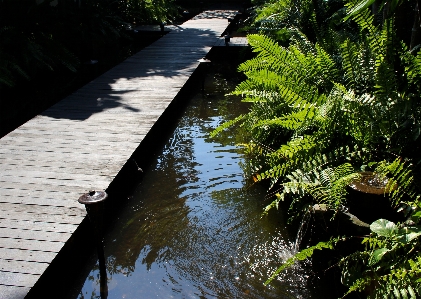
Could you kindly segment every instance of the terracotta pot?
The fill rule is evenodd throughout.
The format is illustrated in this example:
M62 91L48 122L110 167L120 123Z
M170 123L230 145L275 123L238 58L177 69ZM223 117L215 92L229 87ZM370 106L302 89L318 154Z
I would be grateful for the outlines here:
M385 187L388 181L381 181L375 176L373 172L361 172L362 177L360 181L355 181L349 185L347 205L350 213L356 216L360 220L370 224L376 220L381 218L393 221L399 221L401 217L392 207L389 198L388 192L386 192Z

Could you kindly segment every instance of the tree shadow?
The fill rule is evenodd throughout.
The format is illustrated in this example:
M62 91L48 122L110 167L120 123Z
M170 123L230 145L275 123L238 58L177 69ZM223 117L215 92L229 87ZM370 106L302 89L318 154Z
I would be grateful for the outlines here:
M216 43L220 34L220 27L215 30L196 28L192 28L194 24L173 27L172 31L150 45L98 77L45 111L40 115L58 119L68 119L82 121L89 119L92 115L104 112L113 114L136 113L140 114L157 106L159 102L168 103L175 97L199 65L198 60L207 55L212 46Z

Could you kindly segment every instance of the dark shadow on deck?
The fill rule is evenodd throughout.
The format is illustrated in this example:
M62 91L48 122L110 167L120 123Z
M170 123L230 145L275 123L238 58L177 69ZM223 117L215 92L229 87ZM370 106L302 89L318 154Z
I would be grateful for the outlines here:
M141 106L136 105L136 99L147 97L154 101L171 100L177 93L198 66L197 60L206 55L219 36L214 32L206 29L201 30L184 28L168 34L94 80L41 114L48 117L83 121L95 114L106 111L111 114L116 113L122 113L126 110L137 113L141 116L142 110Z

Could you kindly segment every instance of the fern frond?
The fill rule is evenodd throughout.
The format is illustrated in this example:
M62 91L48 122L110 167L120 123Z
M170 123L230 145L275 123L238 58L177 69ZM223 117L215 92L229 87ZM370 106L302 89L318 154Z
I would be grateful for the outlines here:
M274 118L266 120L262 120L257 123L254 127L265 126L279 126L291 130L297 130L302 127L311 122L315 115L315 108L313 104L308 104L302 108L302 109L296 112L293 112L287 115L278 118Z
M344 71L344 83L350 88L358 90L360 94L366 91L361 88L366 88L371 85L372 79L374 76L374 60L370 57L370 53L366 52L364 46L355 43L347 39L340 45L342 61L342 68Z
M414 299L421 297L421 283L420 279L421 271L421 258L417 257L416 259L408 259L408 268L403 268L393 269L387 274L376 277L364 277L357 280L350 287L347 293L341 298L345 298L349 294L355 291L363 291L371 285L375 284L376 286L367 297L369 299L390 298L395 299L407 298Z
M246 73L253 70L265 68L266 69L281 74L298 82L304 81L313 84L321 80L317 67L314 62L315 57L312 53L304 54L296 47L292 45L288 48L281 47L272 38L262 35L252 34L247 36L253 51L258 53L256 58L252 59L241 64L238 69L241 71Z
M417 52L415 56L413 54L406 50L406 46L402 45L403 50L401 54L406 63L405 70L405 75L408 76L409 83L415 84L419 86L419 82L421 81L421 49Z
M283 265L278 268L270 277L264 284L265 286L269 284L285 269L292 266L296 261L302 261L312 256L315 250L319 250L328 249L332 250L340 239L338 238L332 238L332 239L326 242L319 242L319 243L315 245L300 251L283 263Z
M317 55L316 60L318 67L319 71L326 80L326 81L330 83L333 82L338 82L339 71L338 70L335 62L329 54L321 47L317 44L316 45Z
M377 167L375 171L381 175L385 176L389 176L388 182L384 190L389 193L394 204L396 206L403 202L406 195L408 197L407 201L411 204L411 203L416 205L420 201L421 195L419 188L415 183L414 176L411 163L404 161L397 157L393 162L389 163L385 161L379 162Z
M318 53L317 52L315 45L311 42L309 40L298 28L292 27L293 28L289 28L289 30L291 37L290 39L292 44L303 53L307 54L311 53L315 55Z
M292 139L285 144L281 146L278 150L272 153L271 154L272 157L280 157L278 156L286 157L290 159L292 159L301 153L308 152L313 149L317 144L314 136L308 135L305 136L298 137Z
M216 128L210 133L210 137L212 138L216 136L216 135L232 126L237 123L244 119L245 115L241 115L231 120L226 122L222 124Z

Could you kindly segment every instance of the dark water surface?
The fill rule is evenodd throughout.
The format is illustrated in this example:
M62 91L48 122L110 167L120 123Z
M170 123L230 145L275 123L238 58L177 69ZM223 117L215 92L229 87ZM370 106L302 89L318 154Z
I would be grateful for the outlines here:
M119 216L118 223L105 238L105 250L108 279L108 298L315 298L306 283L309 273L308 266L298 265L284 273L270 286L264 288L263 283L277 267L292 254L295 236L289 236L281 213L276 212L262 218L262 210L268 202L264 200L265 191L257 186L248 186L241 165L246 160L237 144L241 142L240 135L233 130L225 132L211 140L209 133L219 124L234 117L247 110L247 105L237 98L224 96L237 83L226 79L227 74L213 73L215 66L206 79L205 96L199 90L185 111L173 133L137 188L128 207ZM90 272L81 289L77 298L100 298L98 264L92 264Z

